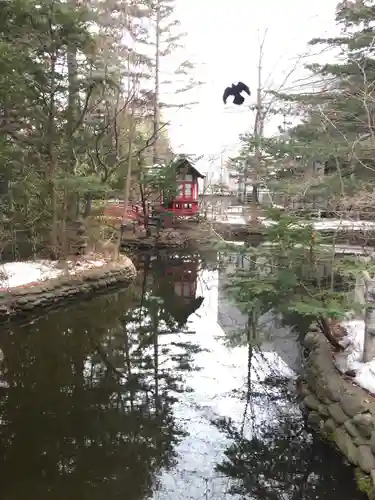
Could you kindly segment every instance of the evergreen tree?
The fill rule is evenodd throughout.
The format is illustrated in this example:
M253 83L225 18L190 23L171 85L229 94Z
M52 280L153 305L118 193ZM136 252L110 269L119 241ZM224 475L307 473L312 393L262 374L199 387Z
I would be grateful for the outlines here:
M147 88L147 82L154 79L154 60L139 47L149 35L150 16L155 12L145 3L119 1L75 0L50 2L42 1L7 0L2 3L2 16L0 22L0 104L2 121L0 127L0 251L7 247L20 248L19 244L26 240L25 256L30 256L30 245L34 252L47 245L52 255L58 256L69 252L70 224L80 217L90 215L93 199L106 199L114 188L123 190L129 164L138 165L138 154L140 150L147 152L153 144L152 96ZM157 136L162 158L170 159L171 153L166 128ZM139 182L137 168L129 178Z
M274 94L280 99L281 105L291 106L292 114L302 117L302 122L287 132L275 138L263 140L262 147L273 160L278 162L278 176L282 183L282 188L288 190L294 197L298 192L310 199L317 195L324 198L326 204L332 208L365 208L372 204L374 185L373 143L374 123L374 91L372 83L375 77L375 71L372 43L375 9L372 1L363 0L355 2L344 2L339 4L336 10L336 20L341 30L339 37L311 40L310 45L322 45L337 52L337 58L331 63L310 65L312 91L292 94ZM314 164L324 166L325 177L315 175Z

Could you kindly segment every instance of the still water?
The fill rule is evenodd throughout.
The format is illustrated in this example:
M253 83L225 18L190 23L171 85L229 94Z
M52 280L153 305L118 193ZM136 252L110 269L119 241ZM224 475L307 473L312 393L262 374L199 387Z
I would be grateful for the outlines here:
M130 289L96 298L1 332L0 346L4 354L0 375L0 444L1 498L5 500L105 500L198 500L202 499L331 500L358 500L363 497L356 491L351 471L334 451L307 431L294 394L295 368L285 352L299 352L298 339L291 333L280 342L276 326L259 345L230 347L228 337L218 324L222 302L219 271L204 269L198 258L169 260L161 257L143 264L136 285Z

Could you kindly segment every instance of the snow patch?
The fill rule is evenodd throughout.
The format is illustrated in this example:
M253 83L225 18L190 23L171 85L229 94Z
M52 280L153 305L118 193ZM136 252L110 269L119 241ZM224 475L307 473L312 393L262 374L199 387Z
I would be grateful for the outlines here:
M311 221L308 222L318 231L326 230L337 231L341 230L362 231L362 230L373 231L375 230L375 222L371 221L359 220L358 221L337 219L325 219L327 220ZM269 220L264 217L260 217L261 221L266 227L271 226L277 224L277 222L273 220ZM302 221L295 224L291 225L291 227L302 227L308 223Z
M65 275L75 275L92 268L101 267L107 263L104 259L92 260L82 260L76 261L66 261L63 266L59 262L46 260L3 263L0 267L0 290L6 290L38 283Z
M365 330L365 324L363 320L352 320L344 321L340 324L346 329L347 334L343 339L346 346L344 351L336 354L335 357L335 363L338 369L341 373L345 373L351 369L355 374L353 380L356 384L375 395L375 359L369 362L365 363L362 361L363 357Z
M336 219L327 219L323 220L318 220L306 222L301 221L291 225L292 228L302 227L308 224L312 224L313 228L318 231L341 231L345 230L356 231L375 231L375 222L373 221L357 220L359 221ZM246 225L247 221L242 214L228 214L225 218L220 218L214 219L218 222L228 224L233 224ZM277 224L277 221L268 219L262 216L256 217L257 221L267 227L273 226ZM210 218L213 219L212 215Z

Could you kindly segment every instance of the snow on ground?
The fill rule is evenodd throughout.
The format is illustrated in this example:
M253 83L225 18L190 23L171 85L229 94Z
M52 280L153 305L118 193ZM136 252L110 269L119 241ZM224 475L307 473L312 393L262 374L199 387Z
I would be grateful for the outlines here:
M349 220L331 219L332 220L328 219L324 220L320 220L313 223L313 227L317 230L333 230L348 229L356 231L363 230L375 230L375 222L371 221L360 220L356 221Z
M67 261L64 266L56 261L43 260L5 263L0 266L0 290L6 290L24 286L41 282L61 276L68 272L70 276L95 267L100 267L107 263L104 259L94 260L85 260L75 262L71 261Z
M375 359L367 363L362 362L363 357L365 325L363 320L356 319L341 322L342 326L346 329L347 335L344 339L345 343L347 346L344 351L336 354L335 357L335 363L340 372L344 373L352 369L355 373L355 377L353 377L353 381L358 385L375 395Z
M375 229L375 222L371 221L359 220L358 221L337 219L326 219L324 220L312 221L312 227L318 231L338 231L342 230L361 231L361 230L374 231ZM259 218L265 226L270 226L278 223L273 220L268 220L265 218ZM302 226L307 223L302 221L295 224L295 227Z
M364 230L369 231L375 231L375 222L373 221L357 220L359 221L336 219L328 219L322 220L309 221L317 231L338 231L343 230L360 231ZM247 225L247 219L242 214L230 213L232 214L227 214L221 218L214 219L215 221L227 224ZM256 217L264 226L268 227L277 224L277 222L273 220L269 220L265 217ZM302 227L307 222L301 221L292 226L296 227Z
M363 255L367 256L373 254L375 249L374 247L363 246L355 245L342 245L338 244L336 245L320 244L319 249L330 254L336 254L359 255ZM279 245L276 243L266 241L261 244L260 247L273 247ZM309 246L301 244L295 244L295 248L309 248Z

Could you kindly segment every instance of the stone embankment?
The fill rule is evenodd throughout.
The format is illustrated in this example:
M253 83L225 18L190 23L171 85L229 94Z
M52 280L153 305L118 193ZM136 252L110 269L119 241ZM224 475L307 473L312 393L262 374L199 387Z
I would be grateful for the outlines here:
M150 236L148 237L143 233L136 235L130 234L122 236L121 247L124 249L128 249L149 250L156 249L160 250L167 249L183 249L187 247L190 239L182 232L172 228L162 230L159 234Z
M339 373L334 365L331 346L323 335L318 330L313 329L307 335L304 343L306 364L304 377L300 379L299 384L304 406L308 413L307 419L310 426L321 433L325 438L332 442L345 457L356 469L356 476L360 490L368 495L371 500L375 500L375 398L360 387L354 385L350 378L345 378Z
M136 270L131 260L127 257L123 257L120 262L109 262L102 266L84 270L84 271L71 275L63 275L59 277L40 282L30 284L12 289L0 291L0 322L4 322L13 318L24 317L28 314L50 309L63 305L73 300L89 297L93 294L117 287L130 284L136 276Z

